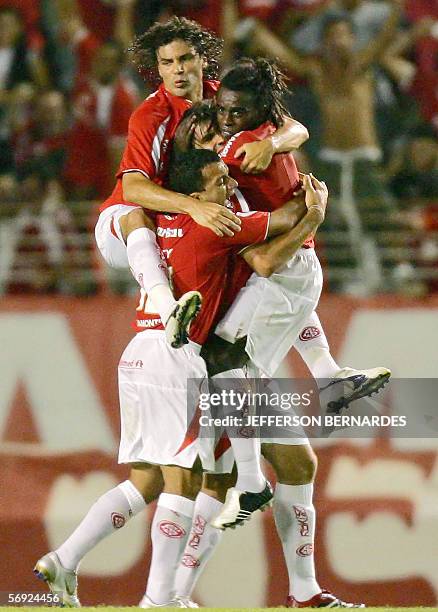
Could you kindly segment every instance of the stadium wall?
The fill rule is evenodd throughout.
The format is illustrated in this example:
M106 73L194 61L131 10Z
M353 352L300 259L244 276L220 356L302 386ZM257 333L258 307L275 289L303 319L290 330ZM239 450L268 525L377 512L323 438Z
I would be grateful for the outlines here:
M0 558L0 591L33 591L41 589L32 576L33 563L45 552L57 546L74 528L96 497L126 477L126 470L116 465L118 418L116 367L121 351L132 335L130 324L135 305L134 299L113 297L84 299L28 298L4 298L0 307L1 384L0 403L0 536L2 554ZM435 550L438 527L438 445L436 439L379 439L373 440L325 440L314 443L320 460L315 499L318 513L316 550L320 583L346 599L364 601L367 605L424 606L438 604L438 557ZM438 378L438 298L420 301L384 297L367 301L328 296L323 299L319 311L338 362L358 367L390 366L396 378ZM283 605L287 589L287 577L271 513L257 515L246 528L227 534L201 581L195 597L206 606ZM150 555L149 527L153 513L153 505L88 555L80 568L80 595L84 604L134 605L144 591ZM308 376L295 354L283 366L281 375Z

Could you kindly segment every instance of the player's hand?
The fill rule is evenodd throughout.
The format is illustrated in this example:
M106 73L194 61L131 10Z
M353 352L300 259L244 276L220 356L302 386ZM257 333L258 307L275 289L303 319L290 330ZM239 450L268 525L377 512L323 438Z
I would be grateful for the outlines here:
M189 150L192 146L193 136L195 128L195 116L191 114L190 116L183 118L180 122L176 130L174 137L174 146L177 152L185 152Z
M209 229L219 236L232 236L237 232L241 231L241 220L231 211L225 207L215 203L205 201L201 201L194 200L193 208L188 213L196 223Z
M324 219L328 198L328 190L326 184L315 178L312 174L308 175L303 175L303 188L305 191L305 201L307 209L316 208L319 210L322 215L322 220Z
M240 167L243 172L253 174L259 174L268 168L271 162L275 151L272 139L268 138L264 140L244 144L238 148L234 156L236 159L243 155L245 156Z

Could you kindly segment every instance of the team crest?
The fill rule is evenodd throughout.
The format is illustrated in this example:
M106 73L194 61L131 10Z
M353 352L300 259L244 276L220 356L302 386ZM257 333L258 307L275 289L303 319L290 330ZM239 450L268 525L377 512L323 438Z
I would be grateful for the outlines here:
M313 548L314 550L313 544L310 543L299 546L296 550L296 554L299 556L304 557L310 556L313 552Z
M303 329L299 336L299 339L303 341L308 341L318 337L322 334L319 328L314 326L310 326Z
M193 569L197 568L200 564L200 561L193 556L189 554L185 554L182 559L181 563L186 567Z
M172 538L182 538L186 533L182 527L171 521L161 521L159 524L159 528L162 533L167 537Z
M124 516L123 515L119 513L113 512L111 515L111 519L114 529L118 529L122 528L125 524L126 520Z

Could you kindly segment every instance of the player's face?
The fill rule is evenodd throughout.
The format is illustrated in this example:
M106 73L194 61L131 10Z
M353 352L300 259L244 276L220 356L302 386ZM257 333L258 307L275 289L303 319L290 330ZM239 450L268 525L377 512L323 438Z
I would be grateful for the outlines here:
M157 52L158 71L166 89L175 96L182 97L194 101L202 96L202 84L204 61L194 48L182 40L176 40L168 44L160 47Z
M260 115L261 109L257 107L256 101L252 95L245 92L241 92L229 90L221 86L216 97L217 107L217 119L221 133L224 138L228 139L235 134L243 130L250 130L254 129L260 125L261 121Z
M226 202L232 195L237 186L237 182L229 176L228 169L224 162L220 161L220 162L210 164L205 167L202 172L204 179L204 191L199 193L198 195L201 200L217 203L224 206Z

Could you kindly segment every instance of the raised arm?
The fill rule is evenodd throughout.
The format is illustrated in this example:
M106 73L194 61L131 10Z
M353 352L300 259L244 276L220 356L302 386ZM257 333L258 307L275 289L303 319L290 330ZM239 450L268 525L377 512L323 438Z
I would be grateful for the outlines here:
M298 250L309 236L315 233L324 219L328 196L328 191L325 183L319 181L312 176L305 175L303 182L305 193L305 205L300 198L299 203L295 202L295 216L290 219L292 227L283 234L287 222L284 218L294 201L289 202L271 215L270 227L268 236L280 233L277 237L263 244L251 247L243 251L242 255L250 267L260 276L268 277L284 265Z
M289 71L299 76L304 77L309 76L312 70L313 62L310 58L303 57L292 47L286 44L276 35L261 22L256 20L250 34L251 53L257 52L257 54L272 58L281 64Z
M390 0L392 5L390 13L379 34L362 50L357 54L357 65L359 70L364 70L369 67L372 63L380 59L386 52L393 41L402 15L402 11L404 6L405 0Z
M235 158L245 155L241 165L241 171L248 173L257 174L266 170L269 166L272 160L273 155L277 153L290 152L300 147L309 137L309 132L305 126L291 117L284 117L284 123L273 135L261 141L243 144L235 153Z
M240 231L240 220L228 209L215 203L202 201L202 203L194 198L168 190L154 183L139 172L128 172L123 174L122 183L124 200L138 204L146 209L165 212L189 214L195 222L209 229L219 236L227 235L232 236L235 231Z

